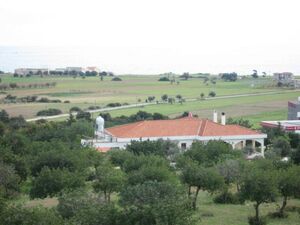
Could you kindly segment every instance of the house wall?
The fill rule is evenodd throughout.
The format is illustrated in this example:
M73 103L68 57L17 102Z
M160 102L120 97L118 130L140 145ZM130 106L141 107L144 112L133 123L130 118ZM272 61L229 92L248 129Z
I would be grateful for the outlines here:
M162 137L154 137L132 138L113 138L114 141L110 142L106 139L101 141L102 140L82 140L81 143L83 145L89 145L94 147L113 148L117 148L124 149L129 144L133 141L144 141L148 140L155 141L160 139L172 141L178 143L178 147L184 150L190 148L194 141L200 141L206 143L211 140L221 140L231 145L235 149L242 149L245 145L246 141L249 140L253 141L253 143L258 142L261 146L261 153L264 154L264 140L268 136L265 134L259 134L257 135L246 135L224 136L208 136L204 137L200 136L184 136Z

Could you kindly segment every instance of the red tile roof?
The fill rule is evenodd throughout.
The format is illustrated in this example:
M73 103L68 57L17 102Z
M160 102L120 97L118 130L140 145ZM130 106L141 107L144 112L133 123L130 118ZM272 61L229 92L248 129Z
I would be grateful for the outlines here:
M96 147L96 150L99 152L105 153L109 151L111 148L109 147Z
M219 124L207 119L200 119L193 117L186 117L181 119L167 120L160 120L142 121L124 125L117 126L106 129L106 131L116 137L123 138L129 138L152 137L160 137L183 136L223 136L246 135L256 135L261 133L247 128L236 125L223 125Z

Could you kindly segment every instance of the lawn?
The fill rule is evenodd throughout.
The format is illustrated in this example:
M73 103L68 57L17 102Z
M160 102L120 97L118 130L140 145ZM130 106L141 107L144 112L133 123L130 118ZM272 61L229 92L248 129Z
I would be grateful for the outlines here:
M201 192L199 195L198 208L197 212L199 219L199 225L248 225L247 217L254 215L254 210L253 203L247 202L243 205L218 204L214 204L212 200L212 196L205 192ZM288 218L282 219L268 219L268 225L298 225L300 220L300 214L296 212L288 212L289 215ZM276 212L280 200L279 198L278 202L266 204L262 204L260 208L261 210L261 215L266 217L268 213ZM290 200L287 207L291 206L295 206L300 208L300 200Z

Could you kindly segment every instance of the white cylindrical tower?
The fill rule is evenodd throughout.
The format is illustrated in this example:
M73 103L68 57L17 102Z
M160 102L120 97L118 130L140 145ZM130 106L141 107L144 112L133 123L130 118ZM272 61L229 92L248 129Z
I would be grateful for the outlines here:
M100 116L99 115L96 119L96 124L95 135L99 137L103 137L104 135L104 127L105 123L104 119Z
M216 110L214 110L213 115L213 122L217 123L218 121L218 114Z
M221 117L221 123L222 125L226 125L226 116L224 112L222 112Z

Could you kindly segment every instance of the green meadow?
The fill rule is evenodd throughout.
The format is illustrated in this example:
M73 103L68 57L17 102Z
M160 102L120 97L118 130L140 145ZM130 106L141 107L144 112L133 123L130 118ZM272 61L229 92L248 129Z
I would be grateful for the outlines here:
M209 82L204 84L204 79L199 77L192 78L188 80L181 80L176 76L176 83L164 82L158 82L159 76L131 75L126 75L120 76L123 81L111 81L111 77L105 77L103 82L97 77L76 78L70 77L34 76L27 78L16 78L12 76L6 75L2 77L2 84L16 83L21 85L39 83L56 82L56 86L49 88L27 88L8 90L4 93L0 94L0 101L8 94L19 97L29 96L34 95L40 97L46 97L50 99L58 99L62 101L70 101L70 103L20 103L0 104L1 109L5 109L12 116L22 115L26 118L33 118L38 111L50 108L57 108L67 113L71 107L77 106L83 109L93 106L105 107L109 103L116 102L134 104L140 102L145 102L148 96L155 96L155 100L161 100L161 96L166 94L170 97L176 97L176 95L180 95L187 101L182 104L178 103L172 104L157 104L121 110L116 110L109 112L114 116L129 115L140 110L144 110L150 112L157 112L174 117L186 111L190 111L201 117L210 118L213 109L226 112L228 117L246 117L252 121L257 125L261 120L278 119L286 119L287 100L294 100L300 95L300 91L294 91L276 88L271 78L262 78L256 79L250 78L240 79L235 82L225 82L219 79L217 80L216 84ZM264 93L271 92L267 95L255 96L246 96L235 98L200 100L200 94L203 93L206 97L210 91L214 91L218 97L243 94Z

